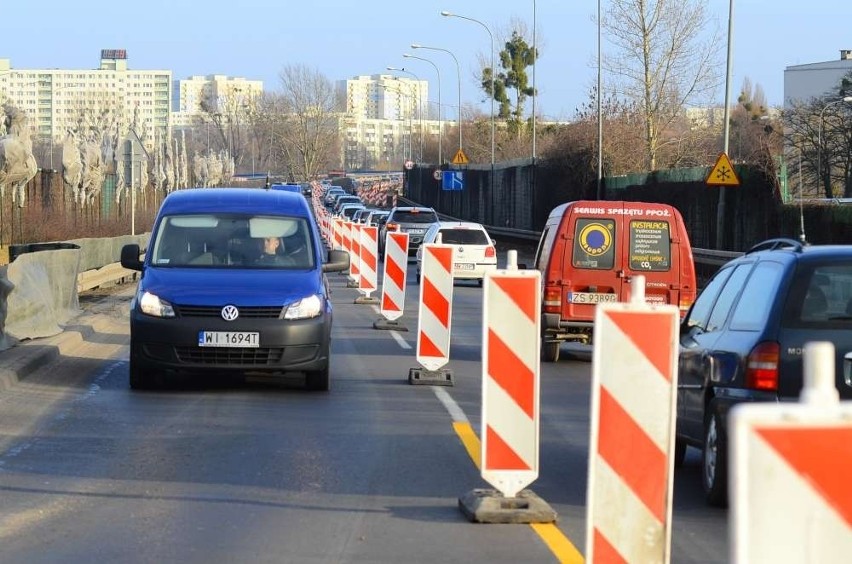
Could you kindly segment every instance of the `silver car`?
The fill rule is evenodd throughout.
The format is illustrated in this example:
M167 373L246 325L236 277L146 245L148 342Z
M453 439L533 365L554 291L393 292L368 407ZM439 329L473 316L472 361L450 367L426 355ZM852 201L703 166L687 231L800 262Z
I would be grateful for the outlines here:
M388 231L405 232L409 234L409 254L414 254L422 243L426 233L433 224L437 224L440 220L434 209L429 207L405 207L393 207L379 233L380 256L384 257L384 243Z

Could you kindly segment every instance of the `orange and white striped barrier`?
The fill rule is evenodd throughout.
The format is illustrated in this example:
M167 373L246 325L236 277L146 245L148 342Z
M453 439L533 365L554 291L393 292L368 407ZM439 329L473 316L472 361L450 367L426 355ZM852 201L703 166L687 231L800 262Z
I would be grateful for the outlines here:
M361 265L360 232L360 224L352 222L348 222L350 233L350 266L348 287L357 288L359 284Z
M482 404L480 461L482 478L494 486L497 490L475 489L459 499L460 508L471 521L489 523L553 523L557 517L556 512L543 500L526 487L538 477L539 458L540 332L541 276L537 270L517 270L517 251L509 251L507 269L486 273L483 292Z
M409 372L409 383L414 384L426 383L452 385L452 372L446 369L439 371L449 360L450 337L452 313L453 287L452 271L454 254L454 246L427 242L422 247L422 259L416 354L416 359L426 370L412 368Z
M344 249L343 242L343 222L338 218L332 218L332 242L331 240L332 249L339 250Z
M674 437L676 409L678 335L678 306L645 304L645 276L633 276L631 302L598 304L595 312L592 378L592 410L587 499L586 560L590 562L670 562L670 554Z
M388 232L386 236L384 268L382 282L382 291L380 311L383 318L374 322L374 329L385 329L408 330L397 321L403 315L406 289L408 255L409 237L408 233L402 232Z
M484 281L483 298L482 374L481 477L499 490L505 497L516 497L519 492L538 477L539 460L539 389L541 276L539 270L514 270L488 272Z
M835 378L835 349L831 342L813 342L804 346L804 384L799 403L754 403L738 405L732 409L729 418L732 457L730 468L731 518L729 522L730 554L729 561L742 564L751 562L840 564L849 562L852 555L852 497L848 484L852 471L852 401L839 402Z
M360 274L358 286L358 291L365 295L356 299L354 303L363 304L371 304L378 303L378 299L371 297L371 293L377 290L378 236L378 231L376 226L361 225L359 230L360 232Z

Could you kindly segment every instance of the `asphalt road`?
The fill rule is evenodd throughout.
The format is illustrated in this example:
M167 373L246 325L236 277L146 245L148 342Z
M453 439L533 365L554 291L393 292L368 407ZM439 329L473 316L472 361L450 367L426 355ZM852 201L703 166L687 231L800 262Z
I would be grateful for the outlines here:
M568 561L584 551L586 475L589 424L590 350L565 345L562 362L541 365L540 477L529 487L559 513L557 525L544 532L528 525L469 524L458 507L458 498L474 488L488 488L453 425L466 422L479 435L481 368L480 358L481 288L462 282L455 286L451 359L454 387L411 386L407 371L417 365L414 355L417 286L409 282L404 323L411 331L394 333L371 329L379 314L371 306L354 304L355 290L344 288L344 276L330 275L335 311L331 392L306 393L298 376L281 383L220 379L183 381L173 388L154 392L130 392L127 383L127 310L131 288L85 297L83 321L97 328L82 346L0 395L0 559L3 563L120 561L125 562L554 562L560 557ZM727 511L705 507L700 489L697 452L691 452L685 468L676 473L672 541L672 562L725 562L727 558Z

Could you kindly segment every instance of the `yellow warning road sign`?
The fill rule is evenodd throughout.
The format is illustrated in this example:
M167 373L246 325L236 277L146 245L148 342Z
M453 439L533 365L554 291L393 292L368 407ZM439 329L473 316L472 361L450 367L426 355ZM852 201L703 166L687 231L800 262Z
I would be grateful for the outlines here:
M706 184L710 186L739 186L740 182L727 155L724 152L719 155L715 164L706 179Z
M461 148L460 148L455 155L452 160L452 164L461 165L469 163L469 160Z

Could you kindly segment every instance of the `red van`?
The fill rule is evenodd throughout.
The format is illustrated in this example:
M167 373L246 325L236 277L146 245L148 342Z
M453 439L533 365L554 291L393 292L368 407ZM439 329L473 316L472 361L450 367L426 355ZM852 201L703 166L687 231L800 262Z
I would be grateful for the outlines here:
M535 258L536 268L542 272L542 360L553 362L558 361L560 344L568 340L591 344L595 303L629 301L631 276L644 274L646 282L646 302L678 305L683 316L696 297L696 278L691 247L682 217L676 208L666 204L618 201L575 201L558 206L550 214L540 239Z

